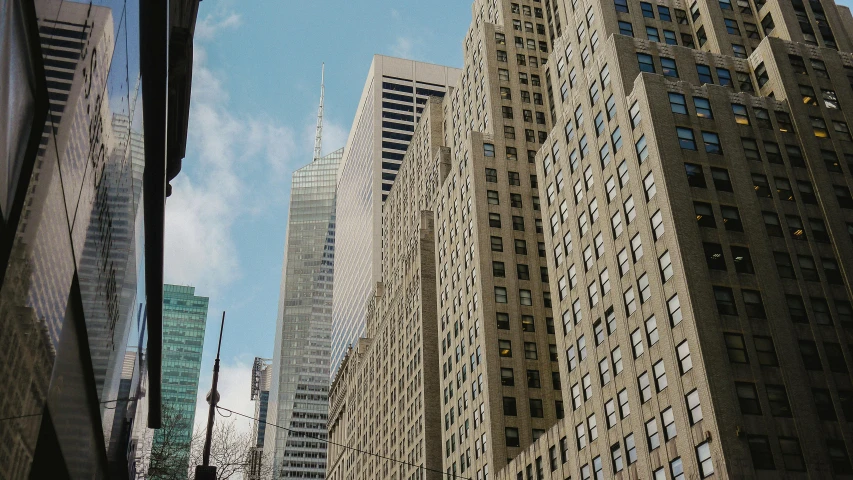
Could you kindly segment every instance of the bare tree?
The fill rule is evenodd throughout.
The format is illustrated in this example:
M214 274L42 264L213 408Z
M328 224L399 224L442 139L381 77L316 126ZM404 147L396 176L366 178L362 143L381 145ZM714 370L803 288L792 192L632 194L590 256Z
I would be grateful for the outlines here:
M190 428L189 422L180 411L164 405L161 428L156 430L149 429L143 439L144 444L143 449L144 454L147 458L142 462L144 478L155 480L186 480L188 476L188 468L191 445L191 439L187 434Z
M269 457L254 449L255 445L251 433L238 433L234 420L226 420L222 418L218 418L213 431L210 458L210 464L217 467L217 480L271 480L273 476L273 468L272 461ZM196 431L193 437L190 459L191 471L195 465L201 465L205 438L205 430L201 429ZM249 476L249 467L254 453L256 469L253 475Z

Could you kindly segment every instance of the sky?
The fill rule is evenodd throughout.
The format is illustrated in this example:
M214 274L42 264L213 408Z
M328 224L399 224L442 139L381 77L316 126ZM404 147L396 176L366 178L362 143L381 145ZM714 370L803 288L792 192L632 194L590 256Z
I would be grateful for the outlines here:
M205 0L200 5L195 37L192 95L187 153L181 174L172 182L173 192L166 205L165 283L196 286L196 294L211 298L200 381L196 426L205 423L207 407L203 397L210 389L220 317L226 311L219 388L222 406L251 415L254 410L250 397L250 370L255 356L272 358L292 171L311 162L319 99L321 63L326 66L323 154L344 147L373 54L383 54L458 67L462 65L462 41L472 17L469 0L363 0L356 2L317 0L306 2L290 0ZM249 430L249 421L238 421L239 428Z

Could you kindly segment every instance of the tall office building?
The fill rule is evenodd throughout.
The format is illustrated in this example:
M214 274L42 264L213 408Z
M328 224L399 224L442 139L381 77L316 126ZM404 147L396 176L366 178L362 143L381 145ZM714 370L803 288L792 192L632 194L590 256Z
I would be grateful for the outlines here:
M475 1L475 18L465 42L466 74L444 104L450 167L433 202L440 359L433 374L425 362L423 377L440 376L444 473L474 478L774 478L802 473L821 478L850 475L848 418L853 418L848 338L852 323L848 270L853 264L851 175L853 143L845 114L853 104L850 12L830 2L695 1L691 5L620 0L557 2ZM394 370L400 352L376 347L399 337L380 330L351 353L332 389L331 438L386 452L382 430L405 423L365 407L386 397L370 376L401 386L397 409L414 397L432 409L415 362ZM330 478L368 478L388 462L336 448L330 458ZM543 242L530 252L528 198L523 187L538 186L530 203L548 219ZM537 172L520 171L521 128ZM530 285L531 256L542 258L542 285ZM411 327L427 336L429 316L424 312ZM413 142L403 168L420 158L418 141ZM537 303L549 304L552 291L557 325ZM383 221L400 222L390 200ZM389 228L387 243L416 241L414 234L399 240ZM400 281L402 271L390 269L384 283ZM395 457L420 464L406 449ZM395 444L407 445L418 426Z
M164 412L168 415L172 415L176 420L170 433L174 437L169 440L178 444L185 440L187 447L187 455L189 455L189 443L193 434L196 403L198 397L199 379L209 301L208 297L195 296L195 287L171 285L166 284L164 288L163 312L164 316L163 337L163 374L162 383ZM155 447L162 439L163 430L156 430L154 436ZM181 434L185 438L176 440Z
M363 334L366 322L366 301L376 283L380 281L381 209L390 191L424 105L428 96L443 96L460 75L457 69L396 58L376 55L371 64L345 150L338 181L338 207L337 216L340 220L336 241L338 257L334 295L332 349L332 377L336 371L348 349Z
M276 334L267 420L288 429L267 429L264 434L264 453L273 459L276 478L324 478L326 459L326 444L319 440L326 437L332 322L332 289L335 272L336 205L336 180L343 153L343 148L320 158L323 102L321 94L315 157L311 163L295 171L292 178L287 230L284 253Z

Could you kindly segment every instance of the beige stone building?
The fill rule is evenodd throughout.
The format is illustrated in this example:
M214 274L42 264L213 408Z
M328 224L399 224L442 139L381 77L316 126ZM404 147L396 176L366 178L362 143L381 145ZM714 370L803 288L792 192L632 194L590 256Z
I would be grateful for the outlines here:
M544 479L829 478L853 475L847 442L852 441L853 401L848 338L853 330L849 267L853 265L853 140L845 114L853 110L853 16L830 1L726 0L643 2L635 0L477 1L464 43L465 63L459 85L439 104L435 100L417 129L436 133L414 139L383 211L383 262L389 262L374 304L404 304L420 314L384 313L386 330L376 328L352 351L332 389L331 439L434 470L438 454L444 476L347 450L330 455L329 478L403 478ZM411 405L426 419L414 446L421 458L399 449L410 438L394 438L380 397ZM436 343L415 369L389 343L427 340L433 334ZM435 265L435 310L405 282L416 273L423 291L431 262ZM436 190L420 190L427 177L400 183L405 173L424 168L440 172ZM402 259L401 244L421 247L417 271ZM434 236L425 241L427 215ZM434 259L424 253L433 241Z

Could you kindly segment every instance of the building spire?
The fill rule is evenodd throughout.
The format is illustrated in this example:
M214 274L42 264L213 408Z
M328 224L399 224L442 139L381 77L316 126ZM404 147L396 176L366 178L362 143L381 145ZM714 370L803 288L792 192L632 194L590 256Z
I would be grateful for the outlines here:
M314 159L320 158L322 145L322 127L324 104L324 64L323 62L321 73L321 91L317 122L314 152Z

